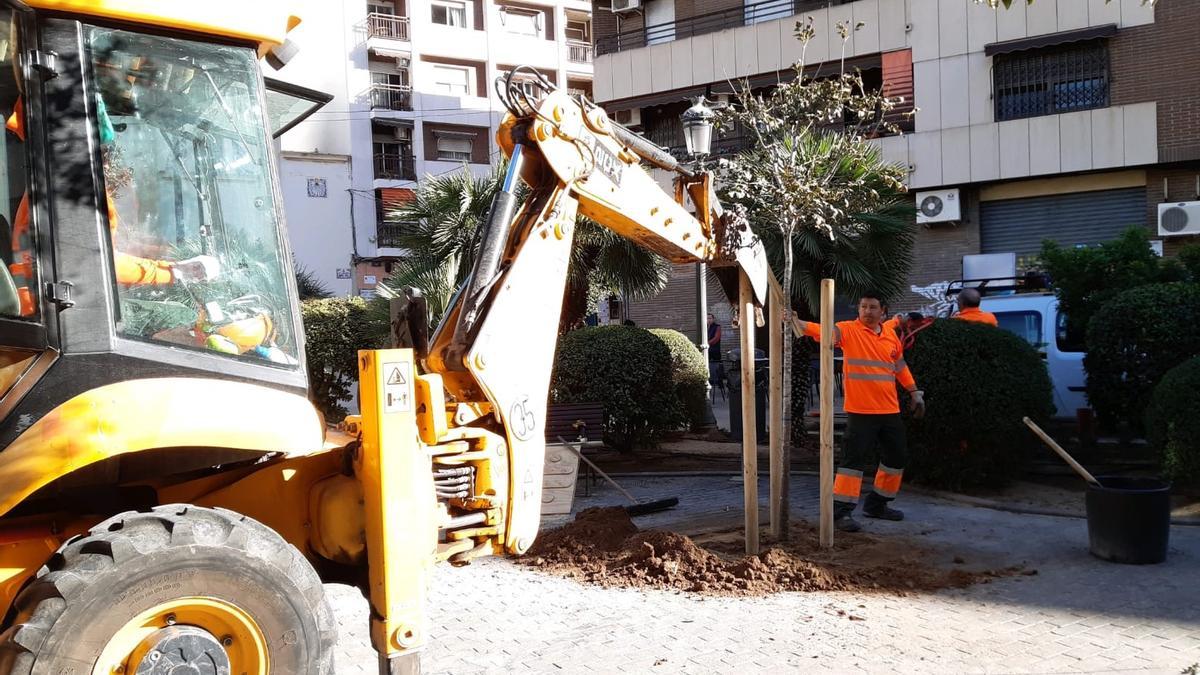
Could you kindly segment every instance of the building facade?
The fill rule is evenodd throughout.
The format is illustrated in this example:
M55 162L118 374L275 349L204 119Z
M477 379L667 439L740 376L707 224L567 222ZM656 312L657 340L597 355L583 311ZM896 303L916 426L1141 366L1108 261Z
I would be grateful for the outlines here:
M836 73L842 65L861 69L866 83L915 103L916 111L905 134L877 139L885 158L908 168L908 185L921 212L908 296L895 303L900 309L938 309L946 283L962 278L964 255L1014 253L1019 269L1032 264L1044 238L1069 246L1092 245L1112 238L1129 225L1143 225L1167 254L1196 237L1172 232L1200 232L1200 211L1183 207L1160 228L1160 212L1172 203L1200 202L1200 41L1194 39L1200 16L1199 2L1161 2L1152 7L1135 0L1039 0L994 10L970 0L764 0L595 0L595 98L620 120L639 126L646 136L667 147L684 146L679 118L689 95L719 98L741 80L757 88L791 76L789 65L801 59L802 45L793 36L797 21L812 19L817 35L803 53L810 73ZM641 311L644 315L681 316L679 323L691 326L695 310L685 304L677 308ZM737 148L740 138L718 140L716 152ZM836 34L839 23L852 28L845 42Z
M303 22L293 33L301 52L275 77L335 96L329 105L281 137L281 174L289 230L298 263L310 270L336 294L370 295L391 270L391 263L404 253L395 242L396 226L389 215L393 207L410 198L420 179L464 169L484 175L500 157L494 137L503 111L495 79L518 65L531 65L556 85L592 94L591 7L583 0L536 2L501 0L306 0L301 7Z

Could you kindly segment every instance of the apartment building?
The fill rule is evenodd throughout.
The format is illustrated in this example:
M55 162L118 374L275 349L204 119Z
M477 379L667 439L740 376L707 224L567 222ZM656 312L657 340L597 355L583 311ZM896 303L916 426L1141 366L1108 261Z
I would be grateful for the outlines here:
M918 110L905 134L878 139L885 157L908 168L908 184L920 211L910 295L897 303L902 308L936 308L947 282L961 278L964 255L1015 253L1018 269L1028 265L1046 237L1072 247L1107 241L1130 224L1143 224L1167 254L1200 233L1200 156L1200 41L1196 40L1200 2L1159 2L1155 7L1133 0L1036 0L996 11L970 0L764 0L594 0L595 96L609 111L660 144L681 152L684 143L679 118L688 97L705 93L716 99L731 91L730 81L747 80L755 88L791 77L788 66L800 58L801 44L792 37L796 21L811 16L818 33L805 52L811 73L836 73L841 63L861 69L867 83L915 102ZM695 311L684 288L695 284L693 271L681 267L663 299L630 311L635 318L667 317L691 334ZM716 142L716 153L736 150L742 140L734 136ZM841 23L858 27L844 44L835 29Z
M494 80L517 65L533 66L555 84L592 95L591 9L586 0L308 0L300 7L304 22L293 32L302 51L278 76L282 79L334 95L330 104L281 138L281 176L290 234L297 260L336 293L369 295L391 270L391 263L404 253L396 242L397 224L389 221L390 208L410 198L422 178L467 169L479 175L488 172L500 156L494 137L503 111Z

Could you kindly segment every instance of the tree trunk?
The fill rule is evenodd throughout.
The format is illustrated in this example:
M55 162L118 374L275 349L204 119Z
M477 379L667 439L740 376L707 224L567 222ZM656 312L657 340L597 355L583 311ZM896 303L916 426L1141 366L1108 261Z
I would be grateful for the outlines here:
M792 428L793 424L791 399L792 393L793 335L792 328L792 301L793 269L792 228L787 228L784 232L784 265L782 285L784 298L781 315L784 323L782 349L782 436L783 440L782 453L783 474L781 484L783 504L781 522L777 530L784 541L788 539L790 526L789 509L790 472L792 444ZM771 330L780 330L780 326L773 326Z
M565 290L564 294L560 319L559 334L561 335L582 326L587 315L588 295L589 285L568 283Z

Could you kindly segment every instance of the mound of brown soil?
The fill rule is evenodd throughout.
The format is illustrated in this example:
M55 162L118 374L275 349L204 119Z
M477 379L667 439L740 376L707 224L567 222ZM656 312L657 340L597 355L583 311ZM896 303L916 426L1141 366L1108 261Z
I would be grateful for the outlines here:
M817 531L807 524L796 524L786 545L768 545L758 556L743 555L744 543L740 532L728 531L692 538L671 532L654 530L640 531L621 507L588 509L578 514L573 522L543 534L519 562L580 580L607 586L670 589L720 595L757 595L785 591L869 590L903 593L965 586L1020 572L1020 568L969 572L959 569L946 570L930 563L939 555L905 540L884 539L867 534L838 534L833 550L819 549Z

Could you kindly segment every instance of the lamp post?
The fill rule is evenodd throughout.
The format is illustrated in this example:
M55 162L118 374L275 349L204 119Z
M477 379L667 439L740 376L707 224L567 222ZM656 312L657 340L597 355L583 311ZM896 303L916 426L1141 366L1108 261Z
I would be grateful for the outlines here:
M707 105L703 95L694 99L694 104L681 115L687 153L696 159L696 167L698 171L703 171L705 157L710 153L715 114L714 110ZM696 295L697 341L706 369L706 401L704 422L706 426L715 426L716 421L712 411L711 398L711 372L709 372L709 347L707 341L707 321L706 264L701 261L696 263Z

